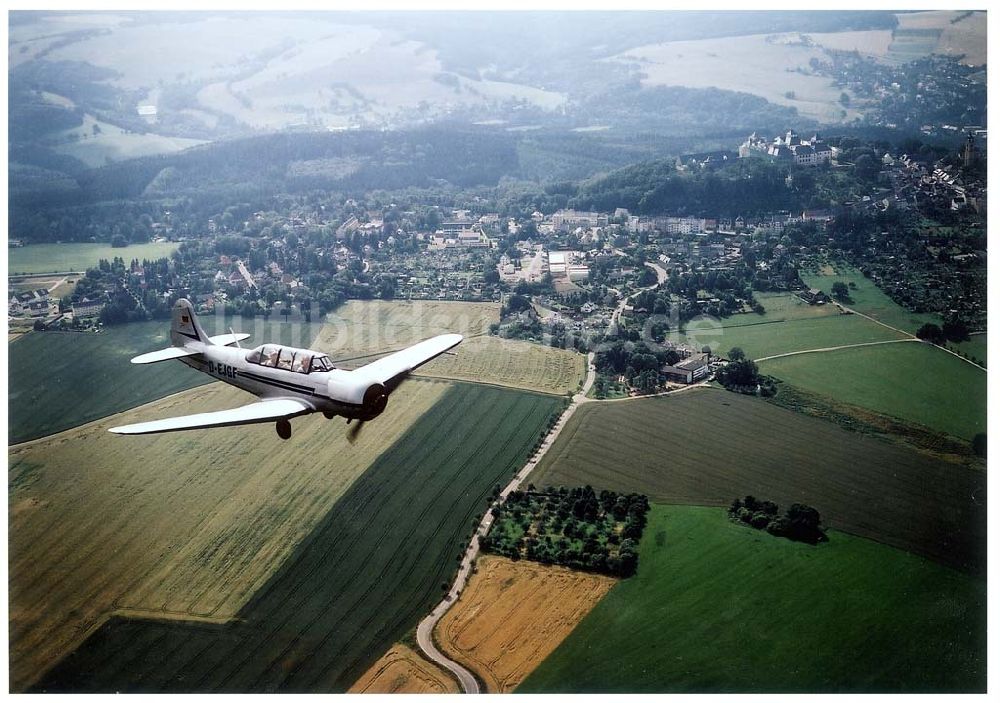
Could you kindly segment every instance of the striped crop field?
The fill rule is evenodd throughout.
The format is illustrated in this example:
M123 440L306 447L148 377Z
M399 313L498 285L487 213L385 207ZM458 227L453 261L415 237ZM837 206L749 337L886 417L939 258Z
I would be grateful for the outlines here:
M33 691L346 691L393 643L399 641L436 602L457 568L458 558L494 486L506 482L523 464L554 415L562 410L562 401L555 397L476 385L456 384L448 391L358 477L229 623L181 621L124 612L111 619L33 685ZM336 465L340 449L334 445L324 456ZM273 506L276 519L282 514L281 504ZM365 434L389 427L366 427Z
M918 451L844 429L833 423L774 406L763 400L716 389L702 389L671 397L581 405L530 478L536 485L591 485L596 489L646 493L652 502L729 506L734 497L752 494L786 505L799 501L816 507L829 526L936 559L953 566L978 572L985 564L986 526L985 471L978 467L940 461Z
M343 423L316 415L293 420L294 434L288 442L278 440L271 425L263 425L130 437L109 434L108 426L177 414L218 410L245 402L247 394L222 383L213 383L59 435L11 448L8 473L11 687L17 691L72 650L112 612L223 622L233 617L316 526L364 471L446 393L450 384L413 379L396 390L385 413L349 442Z

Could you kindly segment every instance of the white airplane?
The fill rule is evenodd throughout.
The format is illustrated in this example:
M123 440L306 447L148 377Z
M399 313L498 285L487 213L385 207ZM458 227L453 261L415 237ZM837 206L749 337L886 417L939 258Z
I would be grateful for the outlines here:
M246 351L238 345L250 334L234 333L210 337L205 334L188 300L181 298L173 306L170 335L172 347L131 358L132 364L145 364L178 359L189 366L260 397L258 402L234 409L183 416L110 428L111 433L133 435L270 422L275 422L277 434L284 440L291 436L290 418L321 411L329 420L337 415L362 422L375 418L385 410L389 393L413 370L459 344L464 338L458 334L438 335L354 370L337 369L325 354L311 350L268 344Z

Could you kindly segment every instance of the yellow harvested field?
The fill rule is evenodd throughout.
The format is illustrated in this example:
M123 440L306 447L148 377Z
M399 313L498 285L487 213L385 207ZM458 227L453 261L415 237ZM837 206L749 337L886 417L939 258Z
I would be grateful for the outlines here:
M382 657L349 689L347 693L372 693L376 694L395 693L443 694L450 693L461 693L458 684L451 674L425 659L412 649L402 644L396 644Z
M435 630L436 641L446 654L474 670L485 683L489 692L509 692L528 676L569 634L583 618L618 581L610 577L573 571L562 567L548 566L489 555L478 558L476 571L457 603L446 613Z
M293 420L293 437L287 442L278 439L271 424L132 437L109 434L107 427L180 414L211 411L246 404L252 396L220 383L197 388L66 432L10 448L8 476L9 537L9 605L11 689L21 690L77 645L113 611L182 619L226 621L239 610L372 462L432 406L449 384L419 378L400 385L383 415L350 443L342 420L328 421L319 414Z
M562 395L577 390L586 372L586 358L573 350L558 349L518 340L507 340L485 335L490 324L499 320L499 305L492 303L472 303L433 301L351 301L330 315L314 343L315 347L349 368L373 361L381 351L398 349L436 334L459 332L467 337L452 355L443 356L418 369L416 375L493 384Z

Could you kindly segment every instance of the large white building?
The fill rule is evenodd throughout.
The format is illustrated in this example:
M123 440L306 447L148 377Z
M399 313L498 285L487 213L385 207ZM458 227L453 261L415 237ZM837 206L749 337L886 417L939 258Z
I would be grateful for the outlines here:
M586 256L583 252L571 251L551 251L548 255L548 271L554 278L565 277L572 281L589 279L589 266L585 261Z
M739 148L739 158L745 158L751 156L767 156L775 160L781 160L792 161L798 165L815 166L832 161L833 157L833 149L815 134L808 140L803 139L793 130L788 130L784 137L779 136L769 141L753 132Z

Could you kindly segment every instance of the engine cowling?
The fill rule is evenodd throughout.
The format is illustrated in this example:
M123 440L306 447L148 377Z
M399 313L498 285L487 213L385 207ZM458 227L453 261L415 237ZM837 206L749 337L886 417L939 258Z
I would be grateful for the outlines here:
M387 406L388 392L384 385L380 383L374 383L366 389L363 399L362 410L363 414L360 419L365 420L369 420L381 414Z
M388 391L384 385L376 380L357 375L356 372L332 371L328 382L328 391L330 398L344 406L337 410L338 414L357 419L368 420L378 416L385 410L388 398Z

